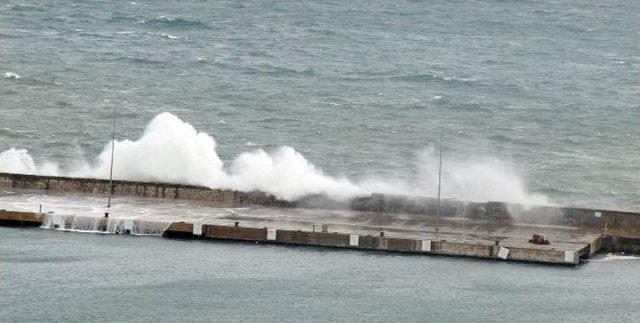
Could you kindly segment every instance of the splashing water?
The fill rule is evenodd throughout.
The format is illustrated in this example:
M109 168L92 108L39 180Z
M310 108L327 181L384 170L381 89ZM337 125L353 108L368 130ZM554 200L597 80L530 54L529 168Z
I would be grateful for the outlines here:
M4 74L4 78L7 79L12 79L16 80L20 78L20 75L17 74L12 72L5 72Z
M45 213L43 217L42 228L84 232L94 232L116 234L122 234L126 233L136 235L148 235L161 236L169 226L170 222L139 220L124 218L107 218L91 216L63 215L49 213Z
M226 168L216 151L216 143L213 137L196 129L172 114L165 112L155 117L147 126L140 139L133 141L129 140L117 141L114 165L114 178L123 180L154 181L199 185L215 188L227 188L245 191L261 190L287 200L294 200L309 194L325 194L332 198L341 199L374 193L400 194L434 196L437 171L437 162L432 150L424 151L417 160L416 168L411 180L404 180L376 177L357 182L347 178L326 175L292 147L283 146L269 152L261 149L241 154ZM514 168L504 162L491 158L470 156L464 160L447 160L443 167L443 196L465 200L482 201L492 200L519 203L527 205L549 204L544 196L528 193L522 180ZM72 169L65 169L54 162L37 163L27 150L13 148L0 153L0 172L81 177L108 178L110 159L110 142L93 161L79 160Z
M640 256L633 255L617 254L609 253L604 255L603 255L590 260L590 261L595 262L617 261L630 260L639 260Z

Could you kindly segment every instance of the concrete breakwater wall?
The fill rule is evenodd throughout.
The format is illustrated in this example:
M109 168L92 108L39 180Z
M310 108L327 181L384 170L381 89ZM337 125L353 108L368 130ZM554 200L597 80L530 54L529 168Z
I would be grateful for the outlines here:
M125 181L113 181L112 191L114 195L154 198L173 199L207 200L226 205L257 205L279 207L290 207L291 203L277 199L273 196L262 192L244 192L222 189L214 189L198 186L162 183ZM17 174L0 173L0 188L34 189L58 192L81 193L97 195L107 195L109 191L109 181L101 179L60 177Z
M238 222L230 225L193 223L185 222L159 223L155 222L148 224L143 220L95 218L83 218L81 222L92 222L91 226L86 227L84 231L98 231L119 234L149 234L150 231L139 231L141 227L163 228L151 232L152 235L161 235L165 237L172 237L213 240L223 240L290 245L316 246L374 251L400 252L405 253L479 258L499 260L535 262L548 264L575 265L579 264L581 258L597 251L589 249L589 244L583 244L576 247L564 248L560 245L556 247L502 243L491 243L475 241L439 241L422 238L364 234L360 232L338 232L283 229L275 227L243 227ZM78 219L34 213L0 210L0 226L29 226L50 229L83 231L74 226Z
M355 198L345 201L336 201L320 195L307 196L296 201L286 201L278 199L272 195L260 191L246 192L224 189L212 189L207 187L162 183L123 181L114 181L112 189L115 195L173 199L207 200L227 206L246 206L257 205L271 207L289 208L294 207L336 209L347 209L383 213L401 213L435 215L437 204L434 198L376 194ZM459 217L489 220L498 222L511 221L534 224L568 225L605 233L609 232L621 235L640 235L640 213L593 209L543 206L526 208L520 205L497 202L488 202L480 203L443 200L440 214L445 217ZM108 180L0 173L0 188L34 189L61 192L69 192L99 195L107 195L109 188Z

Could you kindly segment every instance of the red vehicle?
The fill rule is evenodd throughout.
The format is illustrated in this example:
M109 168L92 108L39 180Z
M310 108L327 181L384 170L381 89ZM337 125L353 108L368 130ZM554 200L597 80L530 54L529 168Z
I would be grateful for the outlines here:
M529 243L543 245L549 245L549 241L544 238L544 235L536 234L534 232L533 237L530 241L529 239Z

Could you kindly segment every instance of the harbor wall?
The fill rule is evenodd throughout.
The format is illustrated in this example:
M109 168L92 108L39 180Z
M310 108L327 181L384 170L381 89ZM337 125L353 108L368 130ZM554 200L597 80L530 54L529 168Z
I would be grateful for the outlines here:
M602 241L602 250L606 252L621 253L640 254L640 238L634 237L617 236L608 234L603 236Z
M244 192L222 189L214 189L198 186L162 183L125 181L113 181L112 190L113 195L151 198L174 199L207 200L230 206L241 205L257 205L277 207L288 207L293 206L289 202L277 199L272 195L257 191L251 192ZM32 189L66 193L82 193L102 196L109 194L109 181L100 179L59 177L0 173L0 188Z
M260 227L241 227L238 222L231 226L182 222L162 223L140 220L126 220L99 218L85 218L93 225L86 228L87 231L99 231L117 234L134 234L133 228L153 226L164 228L154 233L167 237L206 239L314 246L380 251L481 258L488 259L545 263L549 264L578 265L581 257L597 252L592 247L602 245L605 251L640 253L640 239L625 238L607 235L604 239L599 238L590 243L586 243L579 249L562 250L549 246L528 245L490 244L468 241L433 241L394 236L395 237L364 235L356 233L321 232ZM18 226L41 227L62 230L73 230L73 218L46 220L46 214L0 210L0 226ZM150 231L137 230L145 235Z
M42 216L36 213L29 212L7 211L9 210L0 209L0 226L5 226L28 227L39 227L42 223Z
M382 213L400 213L434 215L437 210L436 200L432 198L394 195L374 194L355 198L345 201L336 201L321 195L307 196L296 201L287 201L278 199L274 196L260 191L244 192L225 189L212 189L207 187L162 183L123 181L113 181L112 191L114 195L153 198L204 200L213 202L221 206L248 206L255 205L284 208L299 207L308 208L343 209ZM499 202L465 202L447 199L441 202L441 217L461 217L501 222L510 221L532 224L566 225L603 233L614 232L618 235L640 235L640 213L596 209L546 206L530 207ZM33 189L67 193L80 193L96 195L106 195L109 191L109 180L44 176L0 173L0 188Z

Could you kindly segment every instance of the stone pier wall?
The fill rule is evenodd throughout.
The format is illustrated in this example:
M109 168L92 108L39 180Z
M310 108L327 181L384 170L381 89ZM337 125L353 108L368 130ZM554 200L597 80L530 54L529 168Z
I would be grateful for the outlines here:
M272 195L260 191L246 192L177 184L127 181L113 181L113 191L114 195L155 198L205 200L211 201L227 206L246 206L255 205L286 208L292 207L338 209L347 209L383 213L401 213L435 215L437 210L436 200L432 198L392 195L373 194L344 201L336 201L321 195L308 196L296 201L286 201L278 199ZM526 208L520 205L497 202L474 203L451 200L443 200L441 204L441 217L461 217L497 221L510 221L533 224L567 225L604 233L613 232L622 235L640 235L640 213L595 209L545 206ZM0 173L0 188L38 189L59 192L68 192L98 195L107 195L109 188L109 180L28 175Z
M275 207L292 207L291 203L277 199L273 196L262 192L244 192L222 189L211 189L206 187L164 183L121 181L113 181L113 195L154 198L175 199L208 200L231 206L238 205L259 205ZM0 188L34 189L59 192L82 193L96 195L107 195L109 190L109 181L100 179L43 176L0 173Z

